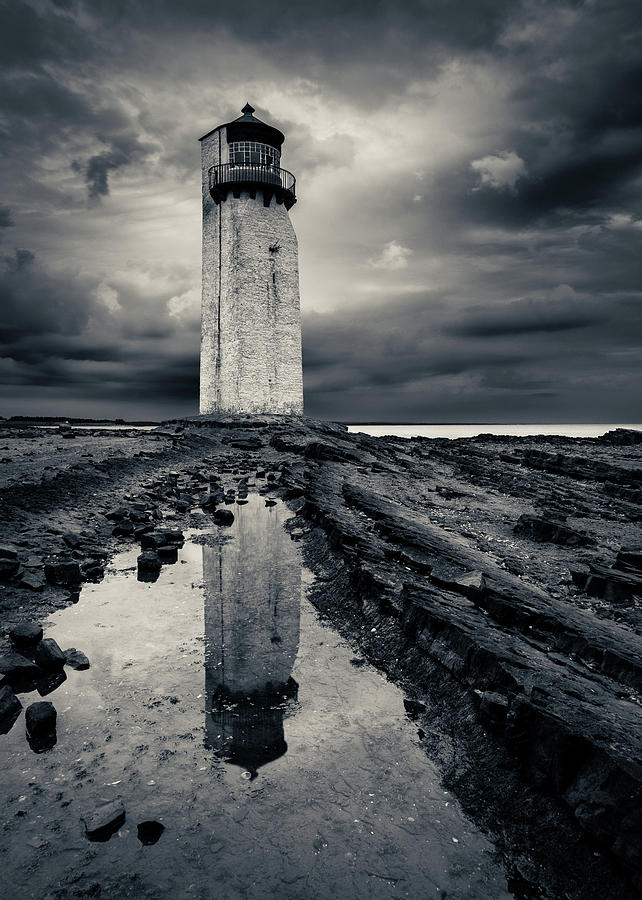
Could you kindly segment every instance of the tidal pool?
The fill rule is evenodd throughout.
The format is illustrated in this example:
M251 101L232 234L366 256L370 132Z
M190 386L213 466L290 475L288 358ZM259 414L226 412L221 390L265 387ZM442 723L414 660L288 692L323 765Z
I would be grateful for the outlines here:
M1 855L5 895L14 898L239 898L448 898L501 900L512 896L490 842L470 823L440 782L403 707L403 694L374 669L355 659L355 651L317 616L304 594L311 577L301 566L298 548L282 526L290 514L281 501L268 508L263 497L250 493L247 505L235 505L233 527L189 532L175 564L165 566L154 584L136 580L137 547L116 556L102 584L84 586L78 603L48 618L44 635L84 651L92 662L89 671L66 670L67 679L47 696L58 712L57 743L50 751L35 755L25 738L24 712L0 744L5 805ZM127 819L108 841L89 842L81 820L103 803L121 798ZM24 707L40 696L19 694Z

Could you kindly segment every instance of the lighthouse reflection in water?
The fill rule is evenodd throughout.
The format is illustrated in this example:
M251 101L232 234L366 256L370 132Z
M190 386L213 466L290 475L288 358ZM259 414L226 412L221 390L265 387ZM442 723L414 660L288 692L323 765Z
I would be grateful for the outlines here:
M206 714L205 742L226 760L241 767L255 779L260 767L283 756L287 750L283 721L297 697L298 686L291 674L298 650L300 625L301 565L296 548L282 524L291 515L282 503L267 507L262 496L250 494L247 505L235 506L235 522L217 545L203 546Z

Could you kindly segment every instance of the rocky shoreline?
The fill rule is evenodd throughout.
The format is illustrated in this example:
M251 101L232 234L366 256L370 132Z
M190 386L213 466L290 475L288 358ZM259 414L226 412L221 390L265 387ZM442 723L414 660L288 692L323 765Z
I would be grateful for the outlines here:
M285 498L296 515L288 524L316 576L312 602L374 662L408 690L407 708L431 757L440 762L445 781L505 856L515 896L593 898L632 896L642 890L641 718L642 668L642 433L617 430L598 439L482 437L458 440L374 438L328 423L278 417L198 418L166 423L153 431L53 430L13 426L0 431L0 496L3 651L10 653L9 630L75 601L83 581L99 581L110 556L128 542L140 542L142 553L159 554L171 535L234 508L225 503L222 474L251 489L256 471L268 473L270 494Z

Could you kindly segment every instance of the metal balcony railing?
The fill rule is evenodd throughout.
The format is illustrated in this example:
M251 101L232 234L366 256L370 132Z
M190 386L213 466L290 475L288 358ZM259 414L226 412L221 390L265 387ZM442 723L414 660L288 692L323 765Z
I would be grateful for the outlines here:
M228 163L212 166L209 170L209 188L210 194L216 203L225 200L229 191L238 196L241 190L256 191L257 187L263 191L264 203L268 206L272 196L276 196L277 202L283 202L288 210L296 201L296 195L295 191L296 179L290 172L273 165L248 163Z

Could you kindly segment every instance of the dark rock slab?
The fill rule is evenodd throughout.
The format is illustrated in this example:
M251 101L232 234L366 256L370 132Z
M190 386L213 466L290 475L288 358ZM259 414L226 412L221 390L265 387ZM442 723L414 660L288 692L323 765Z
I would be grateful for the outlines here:
M590 596L598 597L613 603L626 603L632 601L636 597L642 597L642 573L604 566L598 563L590 563L587 570L571 570L573 582Z
M591 546L595 543L588 535L577 531L561 523L527 514L523 514L515 525L513 530L516 535L527 538L536 542L548 542L560 545L574 547Z
M309 441L306 446L304 452L306 459L324 461L344 462L363 463L362 457L351 450L332 444L320 441Z
M631 571L642 574L642 549L628 549L622 548L617 555L615 564L615 568L627 571Z

